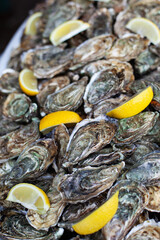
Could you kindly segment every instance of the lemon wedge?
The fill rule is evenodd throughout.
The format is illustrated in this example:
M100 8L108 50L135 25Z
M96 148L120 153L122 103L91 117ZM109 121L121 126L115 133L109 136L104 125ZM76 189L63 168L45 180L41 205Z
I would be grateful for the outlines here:
M40 121L39 130L44 134L45 134L51 131L55 126L63 123L64 124L74 124L79 122L83 119L76 113L71 111L57 111L59 112L54 112L47 115L43 118Z
M50 203L48 198L46 194L43 190L32 184L24 183L20 183L11 188L7 197L6 200L19 203L23 205L25 207L29 209L32 209L36 211L41 214L45 213L50 207Z
M24 93L30 96L34 96L38 94L39 92L37 87L38 83L38 82L32 71L28 69L24 69L20 72L19 77L19 84L21 88Z
M149 86L141 92L137 94L136 94L129 100L124 103L118 107L114 109L107 113L107 116L120 119L125 118L131 117L139 113L145 109L150 103L153 97L153 91L151 86Z
M37 31L36 25L42 15L42 14L41 12L37 12L35 13L29 17L29 19L27 21L25 29L25 34L28 35L36 35Z
M81 32L89 28L90 26L89 24L84 22L80 20L71 20L66 22L65 22L57 27L57 28L52 31L50 35L50 40L55 46L67 40Z
M116 212L118 208L118 197L119 191L117 191L112 197L97 209L88 216L72 226L75 232L82 235L90 234L94 233L98 231L103 227L112 219Z
M151 21L145 18L140 17L136 17L136 18L131 19L126 26L126 28L136 33L141 35L142 36L147 37L153 44L157 44L160 43L160 31L157 25L155 24Z

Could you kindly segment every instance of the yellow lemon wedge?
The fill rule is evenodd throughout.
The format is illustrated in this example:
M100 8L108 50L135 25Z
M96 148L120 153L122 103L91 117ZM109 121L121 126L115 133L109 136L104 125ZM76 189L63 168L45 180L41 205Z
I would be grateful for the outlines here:
M76 113L71 111L57 111L59 112L54 112L47 115L43 118L40 121L39 130L44 134L45 134L51 131L55 126L63 123L64 124L74 124L79 122L83 119Z
M11 188L7 197L6 200L19 203L23 205L25 207L29 209L32 209L36 211L41 214L46 213L50 207L50 203L48 198L46 194L43 190L32 184L24 183L20 183Z
M89 215L77 223L72 226L75 232L82 235L90 234L94 233L98 231L102 228L112 219L116 212L118 208L118 197L119 191L117 191L112 197L97 209L94 211Z
M28 69L24 69L20 72L19 77L19 84L21 88L24 93L30 96L34 96L38 94L39 92L37 87L38 83L38 82L32 71Z
M36 25L42 15L42 14L41 12L37 12L35 13L29 17L29 19L27 21L25 29L25 34L28 35L36 35L37 31Z
M131 31L141 35L142 36L147 37L153 44L157 44L160 43L160 31L157 25L155 24L151 21L145 18L139 17L137 17L132 19L127 23L126 28L130 30L132 30Z
M76 35L81 32L89 28L90 26L89 24L84 22L80 20L72 20L65 22L57 27L57 28L52 31L50 35L50 41L56 46L65 41Z
M131 117L139 113L145 109L150 103L153 97L153 91L151 86L150 86L146 88L141 92L139 93L134 95L132 98L116 108L107 113L107 116L119 119Z

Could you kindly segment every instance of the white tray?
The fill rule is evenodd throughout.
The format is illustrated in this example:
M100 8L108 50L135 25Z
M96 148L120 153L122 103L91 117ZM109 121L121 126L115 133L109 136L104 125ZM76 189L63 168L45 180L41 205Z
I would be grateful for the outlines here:
M7 64L10 58L11 53L14 48L18 47L18 46L20 42L21 37L26 24L27 18L21 25L13 36L9 43L8 44L4 51L0 57L0 75L7 66Z

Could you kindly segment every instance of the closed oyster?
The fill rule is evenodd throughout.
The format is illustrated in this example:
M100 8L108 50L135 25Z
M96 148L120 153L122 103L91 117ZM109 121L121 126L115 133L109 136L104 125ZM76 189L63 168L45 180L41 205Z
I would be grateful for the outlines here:
M90 24L90 28L87 30L87 34L88 38L90 38L105 34L112 34L112 18L110 13L106 8L102 8L95 11L95 12L90 18L88 22Z
M25 126L21 126L19 129L0 137L0 147L1 145L0 154L0 163L7 161L12 158L14 158L18 156L24 149L27 146L39 138L39 131L37 118L29 124Z
M116 134L113 140L116 143L131 143L136 142L136 141L141 139L144 136L152 129L156 122L158 118L159 114L156 112L142 112L132 117L119 120L119 126Z
M3 112L4 116L13 121L18 122L28 122L33 118L31 117L35 117L37 113L37 105L36 103L32 103L29 97L28 98L25 94L17 93L10 93L4 103L3 108Z
M101 149L105 146L110 143L115 133L116 129L116 125L108 119L104 117L99 117L101 118L91 119L87 119L82 121L78 124L77 124L72 133L67 147L66 154L66 162L62 165L65 166L65 167L75 165L81 160L87 157L88 155Z
M149 201L147 206L146 207L147 210L149 211L156 212L160 212L160 186L151 186L147 187L147 189L149 193Z
M155 220L153 219L149 220L148 220L143 223L138 225L134 227L133 228L127 235L125 239L128 240L151 240L149 239L155 240L159 240L160 238L160 222L155 222Z
M156 152L152 152L146 155L136 164L125 174L126 178L130 180L139 182L146 185L147 186L154 185L158 184L158 183L160 179L160 151L154 151Z
M74 58L73 57L74 64L80 64L80 66L82 66L92 61L98 60L105 57L106 53L112 46L115 39L116 38L112 35L102 35L92 38L88 39L75 49Z
M102 231L103 231L104 236L105 240L121 240L125 237L126 233L130 230L134 223L136 219L143 211L148 202L148 196L147 191L145 187L135 182L122 180L123 181L117 182L117 184L111 188L108 195L109 197L118 190L119 190L119 200L118 209L112 220L105 225Z
M4 180L5 184L13 182L20 182L24 180L25 179L33 179L37 177L43 173L53 161L57 153L57 147L54 140L52 139L40 139L25 148L24 150L19 156L10 172L6 175Z
M22 60L23 66L31 69L36 77L41 79L44 78L51 78L69 68L72 62L73 57L74 49L66 49L64 50L61 48L53 46L45 46L43 47L34 49L27 52L23 53Z
M63 233L63 229L57 228L51 229L47 232L42 230L40 231L38 231L28 224L28 223L24 215L16 213L17 212L10 212L8 211L7 215L5 215L3 220L0 224L0 228L1 230L0 235L0 239L3 240L24 240L28 239L37 240L57 240L61 237Z
M147 49L138 55L136 59L135 60L135 69L137 73L141 75L146 73L157 68L160 64L160 60L159 56L158 56L152 52L151 51L149 47L148 49Z
M43 105L48 96L49 95L57 91L58 91L66 86L70 84L70 79L66 76L58 76L60 77L56 77L46 81L42 84L41 85L39 91L40 92L36 95L38 103L40 106L44 106Z
M72 83L58 91L49 95L48 96L45 101L43 105L43 108L41 108L41 114L42 116L49 113L58 111L62 111L66 110L75 111L82 104L85 87L87 83L88 78L87 80L85 77L83 78L77 82Z
M134 79L134 75L130 76L130 79L126 79L125 76L126 75L124 67L118 69L118 68L111 67L106 70L103 70L98 72L93 75L89 83L86 88L86 90L84 96L84 109L86 113L88 113L100 102L104 99L106 99L119 93L127 90L133 81Z
M21 91L18 80L19 74L18 72L12 69L8 69L10 68L7 69L3 71L1 76L0 79L0 92L3 93L7 94L15 92L21 92Z
M37 212L33 210L29 210L27 214L27 219L30 224L35 228L38 230L43 229L43 230L47 230L50 228L48 227L54 226L57 224L60 217L66 205L67 204L63 201L61 193L58 191L57 187L62 178L64 174L62 170L62 172L60 171L55 177L50 188L47 193L47 195L50 201L50 208L47 212L46 214L41 214L43 215L38 214Z
M129 34L122 37L124 38L118 39L114 42L112 47L106 51L105 59L111 59L113 58L118 59L122 61L130 61L131 59L135 59L138 55L146 49L149 43L149 40L143 38L138 35L133 34Z
M67 202L71 203L84 202L94 197L95 197L106 190L110 188L118 177L122 169L124 168L125 164L126 163L122 162L121 163L113 165L100 167L87 167L79 169L75 169L72 174L65 175L58 187L59 191L62 193L64 201Z

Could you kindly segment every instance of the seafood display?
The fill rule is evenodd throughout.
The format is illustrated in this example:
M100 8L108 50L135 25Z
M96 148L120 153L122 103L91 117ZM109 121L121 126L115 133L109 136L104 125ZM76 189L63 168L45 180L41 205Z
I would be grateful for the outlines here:
M0 196L0 240L94 240L160 240L160 91L160 45L155 45L148 39L127 29L126 25L132 18L139 17L147 18L160 27L160 0L122 0L118 1L104 0L47 0L40 4L31 12L31 16L38 13L39 17L35 26L36 34L28 34L24 31L18 48L13 50L7 67L0 76ZM77 234L73 229L73 225L87 217L110 199L118 190L118 208L112 219L99 230L91 234L82 236ZM32 208L27 208L18 203L6 201L8 194L14 186L23 183L31 184L43 190L49 199L50 205L46 212L39 212ZM150 85L153 91L153 97L148 107L137 114L121 119L110 117L107 113L133 99L134 94L139 94ZM65 22L70 20L77 21L80 25L84 22L88 24L88 28L73 35L58 44L52 44L51 33ZM78 121L54 121L53 126L48 126L40 131L40 124L41 120L53 113L59 112L63 114L64 110L68 114L72 112L80 116ZM36 95L27 94L21 86L19 76L23 69L31 70L38 83Z

